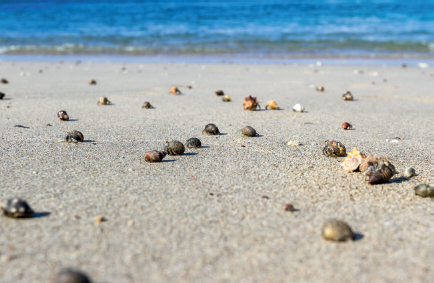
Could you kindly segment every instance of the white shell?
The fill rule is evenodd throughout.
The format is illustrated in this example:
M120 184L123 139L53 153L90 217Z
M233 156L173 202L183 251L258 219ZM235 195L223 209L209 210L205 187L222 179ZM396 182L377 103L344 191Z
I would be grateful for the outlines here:
M352 172L358 169L358 168L361 163L361 158L352 157L352 158L347 159L343 165L342 166L343 169L348 172Z
M303 112L305 109L302 105L298 104L297 104L293 107L293 111L299 112Z
M287 144L289 146L299 146L300 144L300 142L296 140L292 141L291 139Z

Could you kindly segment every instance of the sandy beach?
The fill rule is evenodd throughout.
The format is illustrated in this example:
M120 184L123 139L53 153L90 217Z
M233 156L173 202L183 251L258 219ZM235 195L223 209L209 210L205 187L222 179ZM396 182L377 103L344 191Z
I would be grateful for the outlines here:
M429 282L433 280L434 250L432 238L434 232L432 199L415 196L413 189L418 184L432 182L432 122L434 70L430 67L423 69L413 65L403 68L399 65L345 65L285 64L99 63L3 61L0 65L0 78L6 78L10 83L0 85L0 92L7 94L0 102L1 136L0 151L0 197L2 201L15 196L25 199L37 213L33 218L19 220L0 216L0 282L49 282L62 267L73 267L85 272L97 283L173 282ZM330 158L322 154L324 140L337 140L344 144L348 152L357 147L361 152L390 158L398 173L386 184L370 186L362 173L348 173L341 169L342 158ZM167 139L183 141L196 136L202 141L202 149L187 149L183 156L167 156L162 163L145 163L145 151L163 148ZM355 241L343 243L327 242L321 236L321 226L330 217L345 220L358 235ZM82 131L85 142L74 144L56 142L72 130ZM249 95L258 97L262 111L243 111L242 100ZM217 124L222 136L205 136L201 132L208 123ZM247 124L256 129L260 136L250 138L242 137L240 131ZM55 116L59 110L66 110L72 120L63 123ZM263 110L268 100L275 100L282 110ZM410 179L402 176L406 167L413 167L418 174ZM223 102L214 92L220 89L232 98L231 102ZM353 93L355 101L342 101L341 94L348 90ZM106 96L114 105L97 106L100 96ZM281 206L291 202L298 211L286 213ZM299 102L306 108L304 113L293 112L292 107ZM169 95L169 89L177 85L183 95ZM289 140L300 140L301 146L291 147L286 145ZM354 129L345 131L341 127L342 122L350 122ZM149 101L156 109L141 109L144 101ZM325 92L317 92L313 86L325 86ZM96 216L103 216L107 221L96 223ZM90 79L97 80L97 85L88 85ZM398 137L396 144L389 141Z

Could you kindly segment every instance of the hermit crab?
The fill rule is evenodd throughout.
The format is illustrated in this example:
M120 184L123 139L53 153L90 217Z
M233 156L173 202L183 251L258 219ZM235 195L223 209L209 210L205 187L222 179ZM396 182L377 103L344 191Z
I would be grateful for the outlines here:
M374 162L374 166L373 166L376 170L370 173L369 178L369 184L373 185L374 184L380 184L385 183L396 173L395 168L391 162L386 159L378 159L380 160Z
M180 90L176 87L172 87L170 90L170 94L176 95L181 94L182 94Z
M210 135L219 135L220 133L218 127L214 124L210 123L212 124L208 124L204 127L206 128L202 131L203 134Z
M346 148L345 147L341 142L335 141L330 141L326 140L325 142L325 146L322 151L324 155L332 157L340 157L345 156L346 152Z
M257 109L260 109L260 106L257 101L257 97L253 97L250 95L244 99L243 104L243 108L244 110L248 110L253 111Z
M167 145L165 146L164 151L168 153L168 155L180 155L184 154L185 150L185 148L183 144L179 141L173 140L171 141L166 141Z
M1 92L0 93L0 100L2 100L4 98L5 94Z
M335 219L330 219L323 224L322 229L322 235L326 240L333 241L344 241L353 240L355 239L355 235L351 228L346 222Z
M89 80L88 84L91 85L96 85L97 84L96 80L92 79L90 80Z
M319 86L315 89L318 91L322 92L326 89L322 86Z
M421 185L417 185L414 189L416 195L423 197L428 197L433 198L434 196L434 187L427 184L419 184Z
M415 169L411 167L409 167L405 169L404 174L405 177L410 178L415 175Z
M4 84L8 84L9 83L8 80L7 80L4 78L3 77L0 81L0 83Z
M353 100L353 94L352 96L351 92L347 91L343 93L342 98L344 101L346 100L350 101Z
M6 216L14 218L26 218L31 217L34 212L25 200L21 199L17 197L15 197L10 199L3 205L2 203L1 207L2 213Z
M232 99L228 96L223 96L222 101L225 102L230 102L231 100Z
M296 112L304 112L305 110L305 109L301 104L297 104L293 106L293 111Z
M77 131L71 131L73 132L69 132L65 138L65 141L71 143L83 142L84 138L83 134L81 132Z
M189 148L200 148L201 146L201 141L197 138L191 138L186 141L186 146Z
M166 152L162 151L161 151L152 150L145 153L145 160L148 162L161 162L167 154Z
M224 94L223 90L218 90L214 92L216 93L215 94L218 96L224 96Z
M256 130L252 127L250 126L246 126L241 130L243 135L249 137L255 137L257 134Z
M142 106L142 108L149 109L153 109L154 107L150 104L151 103L146 101Z
M62 110L58 112L57 115L58 118L63 121L68 121L69 119L69 117L66 111L64 110Z
M55 279L55 283L90 283L92 282L90 278L85 274L79 271L68 268L66 269L62 269L57 275Z
M108 97L100 97L99 102L98 100L97 105L109 105L113 104L106 98Z
M345 121L342 125L342 127L344 130L351 129L352 129L352 125L350 123L346 122Z
M265 107L265 108L267 111L269 107L271 109L274 110L278 110L280 109L277 104L276 101L272 100L268 101L266 106Z

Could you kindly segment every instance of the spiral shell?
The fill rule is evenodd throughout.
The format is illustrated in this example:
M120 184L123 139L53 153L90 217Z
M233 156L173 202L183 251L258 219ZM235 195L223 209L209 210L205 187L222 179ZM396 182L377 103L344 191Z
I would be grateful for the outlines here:
M267 109L269 108L273 110L278 110L280 109L277 104L274 100L271 100L267 102L267 106L264 108Z
M168 154L169 155L180 155L184 154L185 150L185 148L183 144L179 141L174 140L172 141L166 141L167 145L165 147L164 152L165 150Z
M15 198L8 199L6 203L1 205L1 210L5 216L11 217L14 218L24 218L31 217L34 212L25 200L21 199L17 197L13 197Z
M83 142L84 138L83 134L81 132L77 131L73 131L68 133L65 139L68 142L72 142L76 143L79 142Z
M352 96L351 92L347 91L343 93L342 98L344 101L346 100L350 101L353 100L353 94Z
M296 112L304 112L305 110L305 109L301 104L297 104L293 106L293 111Z
M142 108L149 109L153 109L154 107L150 104L151 103L146 101L142 106Z
M90 278L85 274L79 271L71 269L67 268L69 269L62 269L57 275L54 282L57 283L90 283L92 282Z
M258 108L260 109L260 107L258 103L257 102L257 97L253 97L250 95L244 99L243 102L243 109L246 110L254 111L255 110Z
M387 162L380 162L381 160L374 163L375 167L378 168L378 169L370 174L369 179L369 184L373 185L374 184L379 184L386 183L395 173L395 169L393 165L391 163ZM382 165L377 165L380 164Z
M69 119L69 117L66 111L64 110L62 110L58 112L57 115L58 118L63 121L68 121Z
M410 178L413 176L414 176L415 172L415 169L411 168L413 167L409 167L405 169L404 174L405 177Z
M362 158L352 157L345 160L342 166L343 169L348 172L352 172L356 171L361 163L361 159Z
M337 141L330 141L326 140L325 143L326 144L324 148L323 149L323 154L333 157L340 157L345 156L346 152L346 150L345 146L341 143Z
M4 98L5 94L1 92L0 93L0 100L2 100Z
M182 94L180 90L176 87L172 87L170 90L170 94L176 95L181 94Z
M191 138L186 141L186 146L189 148L200 148L201 146L201 141L197 138Z
M223 90L218 90L214 92L216 93L215 94L218 96L224 96L224 94Z
M242 130L242 134L245 136L251 137L255 137L257 134L256 130L253 127L249 126L245 126Z
M203 134L210 135L219 135L220 133L218 127L214 124L208 124L204 127L206 128L202 131Z
M145 160L148 162L161 162L167 154L166 152L162 151L161 151L152 150L145 153Z
M228 96L223 96L222 101L225 102L230 102L231 100L232 99Z
M352 129L352 125L350 123L346 122L345 121L342 125L342 127L344 130L351 129Z
M100 98L97 104L100 105L109 105L112 103L106 98L108 97L100 97Z
M344 241L353 240L355 239L355 235L351 228L346 222L335 219L332 219L325 222L322 227L322 235L326 240L333 241Z
M434 196L434 187L427 184L418 184L414 189L416 195L423 197L428 197L433 198Z

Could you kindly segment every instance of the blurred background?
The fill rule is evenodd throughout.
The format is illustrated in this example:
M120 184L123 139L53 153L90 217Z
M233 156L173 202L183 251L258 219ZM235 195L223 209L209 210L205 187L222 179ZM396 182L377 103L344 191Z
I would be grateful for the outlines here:
M216 56L296 58L322 57L339 58L357 57L408 58L432 58L434 54L434 0L414 0L329 1L319 0L297 1L234 1L228 2L206 1L159 1L155 2L131 0L124 1L34 0L0 0L0 55L36 54L41 55L98 54L111 55Z

